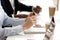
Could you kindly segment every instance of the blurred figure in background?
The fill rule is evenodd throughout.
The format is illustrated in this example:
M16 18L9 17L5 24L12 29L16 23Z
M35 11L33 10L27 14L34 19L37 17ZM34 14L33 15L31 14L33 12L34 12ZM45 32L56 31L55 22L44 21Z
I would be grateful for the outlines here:
M42 9L41 8L40 6L32 7L34 6L28 6L19 2L17 1L19 0L1 0L1 4L4 10L8 16L12 17L12 15L13 13L15 17L20 17L18 18L22 17L26 17L29 16L24 14L20 15L16 15L17 13L17 11L24 11L33 12L33 11L37 13L40 13L38 12Z

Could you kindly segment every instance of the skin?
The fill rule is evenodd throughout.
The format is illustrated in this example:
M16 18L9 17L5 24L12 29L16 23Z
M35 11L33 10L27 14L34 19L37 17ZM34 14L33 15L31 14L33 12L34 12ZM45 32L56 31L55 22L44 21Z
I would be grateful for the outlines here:
M24 30L29 28L34 24L36 23L36 16L34 15L35 16L31 16L27 17L27 19L25 23L23 24L23 28Z
M41 7L37 6L35 8L33 8L33 10L34 12L32 12L29 15L25 15L24 19L26 17L26 22L23 25L22 27L23 27L23 30L29 29L34 24L36 24L36 15L34 14L37 13L38 14L39 12L41 12ZM17 17L20 16L19 14ZM21 17L18 18L21 18L24 14ZM34 13L34 12L36 12Z

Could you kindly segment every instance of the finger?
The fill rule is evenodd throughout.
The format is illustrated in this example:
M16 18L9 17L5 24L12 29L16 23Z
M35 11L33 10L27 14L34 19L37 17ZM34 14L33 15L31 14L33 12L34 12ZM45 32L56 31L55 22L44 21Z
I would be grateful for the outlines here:
M33 17L28 17L27 20L34 21L36 21L36 19L33 15Z
M30 13L29 16L33 16L33 13Z
M34 15L30 17L34 18L32 17L38 17L36 15Z
M29 19L32 21L37 21L34 19Z
M30 18L36 20L36 16L33 16Z
M31 19L32 22L36 22L36 19Z
M28 17L27 16L26 21L31 19L32 18Z
M29 16L26 18L30 17L32 19L36 19L36 16L34 14L33 16Z
M33 24L36 24L36 21L32 21Z
M34 16L36 14L33 12L28 15L30 16Z

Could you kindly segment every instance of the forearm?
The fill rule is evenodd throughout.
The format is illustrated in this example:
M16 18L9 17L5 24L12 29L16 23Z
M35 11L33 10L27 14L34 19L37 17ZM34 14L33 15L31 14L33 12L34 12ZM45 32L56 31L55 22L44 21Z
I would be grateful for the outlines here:
M8 25L15 26L24 24L25 20L26 19L15 19L8 17L4 20L3 26L4 24L4 26Z
M17 1L16 5L15 5L17 10L23 11L27 11L31 12L32 11L32 7L34 6L28 6L22 3L18 2ZM14 0L16 1L18 0Z
M27 18L28 16L29 15L21 14L17 14L19 15L14 15L15 18Z

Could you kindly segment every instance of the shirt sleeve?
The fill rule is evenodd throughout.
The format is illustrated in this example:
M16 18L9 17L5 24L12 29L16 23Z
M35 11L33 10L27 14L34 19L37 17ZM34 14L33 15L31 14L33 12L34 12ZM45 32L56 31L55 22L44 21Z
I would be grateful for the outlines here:
M1 16L2 18L1 17L2 22L0 22L1 23L0 26L0 38L6 36L10 36L18 34L23 31L23 29L22 25L18 24L16 25L14 24L18 22L19 24L20 20L19 22L15 20L14 20L11 18L7 16L7 15L2 9L1 5L0 4L0 8L1 14L0 15L3 15ZM3 23L4 25L9 24L13 24L13 27L3 28L2 27ZM11 23L11 21L12 21L12 22ZM16 22L15 23L15 21L16 21Z
M32 12L32 7L34 6L28 6L22 3L17 0L15 0L15 6L17 10L23 11L27 11Z
M3 28L0 28L0 38L3 38L4 32L5 32Z
M5 27L7 25L16 26L24 24L25 20L26 19L14 19L10 17L7 16L7 14L5 14L5 18L3 24Z
M20 25L17 26L4 28L0 28L0 38L2 38L6 36L12 36L17 35L21 32L23 32L23 27Z
M11 36L18 35L21 31L22 33L23 29L21 25L17 25L19 26L12 27L4 28L5 32L4 31L4 36Z
M4 17L5 17L4 20L3 25L12 25L12 27L3 28L5 32L4 31L4 36L11 36L16 35L23 31L23 29L22 24L26 21L24 20L16 20L7 16L7 14L5 14Z

